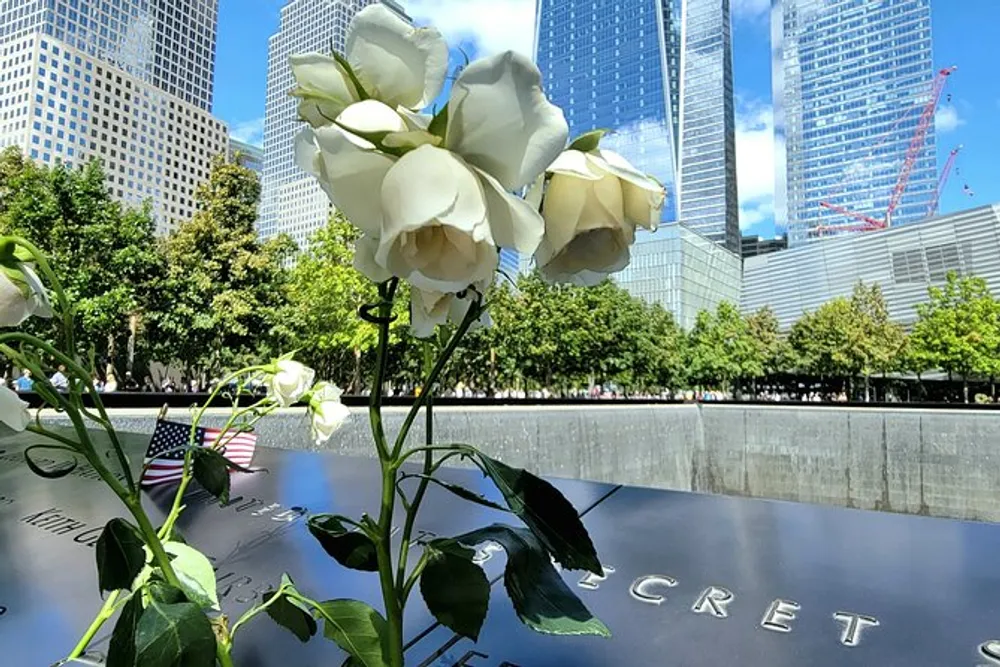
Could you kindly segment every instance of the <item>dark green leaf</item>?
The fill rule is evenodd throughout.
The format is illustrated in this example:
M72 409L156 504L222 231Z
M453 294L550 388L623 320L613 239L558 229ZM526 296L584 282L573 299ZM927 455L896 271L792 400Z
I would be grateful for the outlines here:
M356 89L360 100L365 100L371 98L357 77L350 63L341 55L336 50L332 50L332 55L338 64L342 67Z
M317 631L317 624L308 609L304 608L298 601L291 599L283 593L279 594L275 590L264 595L263 603L267 604L276 594L279 598L275 600L266 608L267 613L276 623L290 631L303 643L308 641Z
M496 542L504 548L508 557L504 575L505 588L521 621L538 632L561 635L584 635L611 636L608 628L588 610L567 585L553 566L547 552L537 537L529 530L496 524L455 538L454 541L471 546L488 541Z
M136 633L136 664L145 667L214 667L216 663L216 640L210 622L195 603L166 604L152 599L140 618Z
M509 511L507 508L487 499L483 496L463 487L459 485L443 481L429 476L421 475L412 475L413 477L427 480L435 484L468 501L493 509L505 512Z
M490 583L481 567L472 562L475 552L449 540L434 540L426 546L427 563L420 576L420 590L428 608L438 621L458 634L477 641L488 610L490 590Z
M326 552L344 566L353 569L364 571L378 571L378 566L376 548L374 542L365 533L358 531L349 531L342 522L340 517L334 515L324 514L310 517L308 521L308 528L311 533L320 543Z
M135 638L137 625L143 612L140 593L135 593L124 605L113 631L108 650L106 667L135 667Z
M319 603L325 621L324 636L335 643L365 667L385 667L388 663L385 646L387 624L384 618L372 607L362 602L355 600L338 599Z
M96 545L96 553L100 591L111 591L129 588L144 565L146 558L142 540L136 528L122 519L116 518L107 523Z
M217 450L200 447L193 450L193 463L192 468L194 477L203 488L225 504L229 500L230 484L229 470L225 459Z
M168 604L174 604L188 601L182 590L161 581L155 581L150 583L147 589L151 598L156 601Z
M36 449L66 451L64 447L60 446L38 444L27 447L24 452L26 463L31 471L35 474L46 479L58 479L66 476L72 473L76 468L78 464L76 458L59 465L53 469L48 469L44 468L30 457L30 452Z
M446 135L448 120L448 115L449 107L446 103L439 112L435 114L428 127L428 132L443 139Z
M539 539L557 562L564 567L575 570L583 569L602 576L603 570L592 541L577 512L569 501L550 483L524 470L510 467L477 451L476 456L485 474L493 481L504 497L511 511L521 519Z
M570 144L569 149L584 152L590 152L596 150L599 146L600 141L607 132L607 130L601 129L597 129L583 134L578 137Z

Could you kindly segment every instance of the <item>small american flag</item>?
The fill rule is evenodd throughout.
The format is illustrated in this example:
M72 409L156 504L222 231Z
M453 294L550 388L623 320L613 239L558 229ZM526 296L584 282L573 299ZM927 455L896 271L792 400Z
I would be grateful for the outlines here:
M179 481L183 475L184 453L183 447L188 443L191 431L191 425L159 419L157 423L144 460L145 469L140 482L144 488ZM212 448L222 437L223 446L220 451L225 458L240 466L247 467L252 461L258 436L252 432L227 433L223 439L221 429L198 427L195 431L195 445Z

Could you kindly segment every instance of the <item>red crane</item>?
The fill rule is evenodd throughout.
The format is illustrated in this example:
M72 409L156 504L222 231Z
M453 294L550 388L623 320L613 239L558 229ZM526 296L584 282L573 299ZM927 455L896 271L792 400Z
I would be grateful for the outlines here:
M896 184L892 192L887 210L882 220L851 211L846 208L822 201L820 206L855 219L860 222L839 225L821 225L814 229L819 233L827 231L867 231L885 228L891 226L892 216L898 206L907 187L914 165L925 142L927 133L933 121L938 103L948 78L958 67L954 66L939 70L933 82L930 99L924 107L919 118L917 128L911 140Z
M950 152L938 182L928 209L927 217L933 217L938 211L939 200L942 192L946 184L958 153L962 150L963 146L959 145Z

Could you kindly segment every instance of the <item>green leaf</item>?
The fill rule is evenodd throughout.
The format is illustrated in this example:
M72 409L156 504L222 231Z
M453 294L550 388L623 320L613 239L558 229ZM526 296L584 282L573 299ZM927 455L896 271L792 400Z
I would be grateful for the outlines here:
M163 603L153 599L140 618L136 632L136 664L145 667L216 667L216 639L209 621L196 604L188 602L175 604Z
M222 505L229 501L230 481L228 465L222 454L213 449L200 447L193 450L193 463L192 468L194 477L204 489L221 501Z
M46 469L31 459L30 452L36 449L65 451L67 449L62 446L37 444L27 447L24 451L25 460L27 465L32 472L42 478L53 480L62 478L70 474L76 469L78 462L76 458L66 462L53 469Z
M362 101L369 99L370 95L365 89L356 75L352 67L348 61L333 48L331 55L344 70L354 86L359 96L359 100Z
M122 519L116 518L107 523L96 545L96 554L100 591L111 591L130 588L133 582L145 564L144 544L136 528Z
M115 625L109 645L107 657L106 667L135 667L135 636L139 620L143 612L140 594L134 594L125 604Z
M365 667L385 667L388 663L384 641L387 631L387 622L377 611L367 604L356 600L339 599L318 603L325 621L324 636L335 643Z
M170 561L174 571L177 576L182 589L188 600L198 604L204 609L218 610L219 606L214 568L206 556L190 546L177 542L165 542L164 548L168 554L175 557Z
M596 150L599 146L600 141L607 132L605 129L597 129L583 134L578 137L570 144L569 149L584 152L590 152Z
M485 498L485 497L459 485L443 481L427 475L418 474L411 476L420 479L424 479L435 484L468 501L493 509L505 512L509 511L507 508Z
M510 467L477 451L476 456L485 475L491 479L503 495L511 511L520 518L539 539L560 565L573 570L581 569L603 576L603 570L592 541L576 510L555 487L546 481L524 470Z
M428 559L420 577L420 590L428 608L438 621L458 634L477 641L488 610L490 590L490 583L481 567L472 562L474 551L449 540L434 540L427 545L425 553Z
M488 541L496 542L504 548L508 557L504 575L504 584L518 616L524 624L541 633L561 635L593 635L609 637L611 632L600 620L593 616L567 585L553 566L546 550L534 533L525 529L496 524L452 539L456 542L472 546Z
M448 121L449 104L445 104L441 110L433 117L428 127L428 132L443 139L446 137L446 133Z
M262 598L265 605L276 596L279 598L269 604L266 609L267 614L279 625L287 629L304 643L317 633L317 624L308 609L296 600L290 598L283 592L271 591Z
M326 552L342 565L349 568L364 571L378 571L376 547L371 538L363 532L347 530L339 516L323 514L310 517L307 523L310 532L319 542Z
M148 598L163 603L172 604L188 602L182 590L164 582L160 581L154 581L145 588L148 593Z

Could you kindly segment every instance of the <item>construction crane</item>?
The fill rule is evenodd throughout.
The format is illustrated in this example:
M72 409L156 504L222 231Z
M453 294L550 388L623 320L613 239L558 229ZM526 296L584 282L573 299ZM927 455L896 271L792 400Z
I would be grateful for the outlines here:
M941 174L928 209L927 218L932 217L937 213L941 194L946 184L958 154L964 146L960 145L951 150Z
M916 130L910 142L895 186L891 194L888 207L882 220L852 211L845 207L832 204L828 202L820 202L820 206L854 219L856 222L839 225L821 225L814 229L818 233L837 231L868 231L887 228L892 224L892 217L906 190L914 165L925 142L927 133L934 119L939 100L949 77L958 67L954 66L939 70L932 85L930 98L920 114Z

